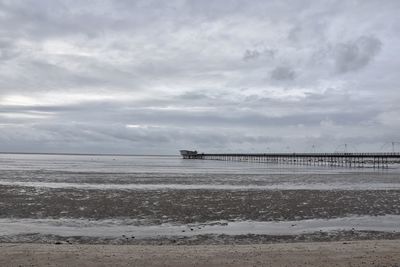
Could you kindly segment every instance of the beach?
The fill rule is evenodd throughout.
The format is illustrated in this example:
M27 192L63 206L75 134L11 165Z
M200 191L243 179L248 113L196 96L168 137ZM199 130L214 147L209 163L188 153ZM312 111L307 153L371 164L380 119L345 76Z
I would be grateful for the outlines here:
M375 240L371 241L295 243L252 245L166 246L101 245L76 245L14 244L0 244L0 266L84 266L88 267L107 266L317 266L377 266L394 267L400 265L400 240Z
M178 157L143 156L61 155L4 155L0 156L0 259L0 266L229 266L395 266L399 264L400 238L400 171L398 167L385 170L333 168L322 166L304 166L198 160L183 160Z

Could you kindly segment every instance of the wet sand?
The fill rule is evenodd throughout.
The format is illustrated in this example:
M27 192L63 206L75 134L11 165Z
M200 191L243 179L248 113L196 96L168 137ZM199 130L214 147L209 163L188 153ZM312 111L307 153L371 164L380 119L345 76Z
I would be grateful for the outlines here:
M96 266L328 266L377 266L394 267L400 265L400 240L381 240L375 241L318 242L308 243L294 243L259 245L232 245L166 246L98 245L60 245L38 244L0 244L0 266L85 266L89 267Z
M138 223L149 224L176 223L183 224L225 220L231 221L238 220L270 221L299 220L319 218L325 219L359 215L377 216L386 214L400 215L400 190L255 190L157 190L151 191L143 190L91 190L63 188L59 189L0 185L0 213L2 218L88 218L97 220L102 219L127 217L136 219Z
M85 219L97 221L106 220L123 221L129 219L126 223L141 226L168 224L187 226L218 221L232 222L239 221L278 222L292 221L294 226L302 220L345 218L351 216L369 216L400 215L400 190L227 190L92 190L72 188L50 188L22 186L0 185L0 218L20 219L59 219L61 223L69 223L68 219ZM65 236L59 235L56 231L49 234L43 234L33 231L26 233L0 236L0 243L19 243L30 242L41 243L104 244L156 245L167 245L175 244L186 245L235 244L264 244L280 242L298 242L391 239L400 239L400 231L387 231L350 229L339 231L321 231L317 230L313 233L295 234L288 232L283 235L274 235L274 233L238 235L211 234L203 234L194 227L192 236L173 236L169 237L157 236L146 238L131 237L130 233L125 233L112 237L93 237L76 234Z

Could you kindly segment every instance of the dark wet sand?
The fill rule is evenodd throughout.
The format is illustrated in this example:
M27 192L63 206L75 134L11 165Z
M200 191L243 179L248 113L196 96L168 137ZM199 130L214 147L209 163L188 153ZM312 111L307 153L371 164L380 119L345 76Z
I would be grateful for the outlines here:
M91 245L56 245L34 244L0 244L0 266L85 266L89 267L100 266L327 266L376 266L395 267L400 265L400 240L393 241L385 240L373 241L311 243L293 243L262 245L232 245L190 246L141 246Z
M218 235L214 234L185 236L171 236L165 237L161 236L157 236L150 238L138 238L130 236L129 234L115 237L70 236L48 235L36 233L32 233L0 236L0 243L23 243L60 244L81 245L85 244L108 245L154 245L161 246L175 245L179 246L186 245L239 245L262 244L287 243L322 242L376 240L400 240L400 232L360 231L353 231L334 231L326 232L318 231L308 234L286 235L275 235L271 234L263 235L257 234L235 235Z
M388 214L400 215L400 190L255 190L238 191L220 190L136 190L93 190L64 188L60 189L0 185L0 216L4 218L85 218L96 219L119 218L132 218L147 224L175 223L179 224L198 223L221 220L244 220L267 221L298 220L321 218L325 219L358 215L366 215L375 216Z
M233 221L237 220L276 221L314 219L326 219L360 215L372 216L389 214L400 215L400 190L254 190L241 191L215 190L97 190L62 188L62 189L0 185L0 218L35 218L39 219L54 218L85 218L93 220L127 218L137 220L137 224L145 225L167 223L177 224L204 223L222 220ZM0 236L0 243L19 242L51 243L60 242L76 244L97 244L168 245L251 244L265 244L283 242L298 242L387 239L400 239L400 232L348 231L333 231L294 235L195 235L191 237L162 237L143 239L126 237L102 238L79 236L66 237L54 235L43 235L35 233L7 236Z

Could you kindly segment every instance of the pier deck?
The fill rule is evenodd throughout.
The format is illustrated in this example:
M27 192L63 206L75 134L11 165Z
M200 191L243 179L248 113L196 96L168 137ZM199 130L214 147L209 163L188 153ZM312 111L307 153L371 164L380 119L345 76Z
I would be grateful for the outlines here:
M180 153L184 159L216 160L229 161L238 161L267 163L288 164L308 165L319 166L344 167L358 167L387 168L393 164L400 164L400 153L198 153L195 151L186 151L186 153Z

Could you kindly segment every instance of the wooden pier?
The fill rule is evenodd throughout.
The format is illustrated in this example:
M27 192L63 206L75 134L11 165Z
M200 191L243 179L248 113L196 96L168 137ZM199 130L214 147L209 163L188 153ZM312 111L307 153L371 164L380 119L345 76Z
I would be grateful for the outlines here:
M287 164L291 164L317 166L341 167L358 168L368 167L375 168L389 168L389 165L400 164L400 153L249 153L251 154L243 153L198 153L195 151L182 150L181 154L184 159L214 160L227 161L253 162L264 163Z

